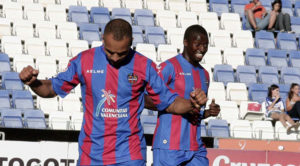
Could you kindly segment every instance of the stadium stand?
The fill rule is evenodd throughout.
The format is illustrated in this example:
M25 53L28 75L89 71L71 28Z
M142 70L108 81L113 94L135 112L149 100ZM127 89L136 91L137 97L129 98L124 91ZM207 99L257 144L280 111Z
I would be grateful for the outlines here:
M257 83L257 79L255 67L253 66L247 66L239 65L241 66L237 66L236 74L237 78L237 81L243 83L244 83L248 86L253 83Z
M22 115L21 110L13 109L2 109L0 110L1 114L1 126L8 128L23 128L24 126L23 127Z
M46 123L45 116L44 118L44 113L40 110L28 110L24 111L24 126L27 128L41 129L45 129L47 128Z
M10 95L9 91L1 89L0 92L0 109L7 108L11 108L10 98L9 95Z

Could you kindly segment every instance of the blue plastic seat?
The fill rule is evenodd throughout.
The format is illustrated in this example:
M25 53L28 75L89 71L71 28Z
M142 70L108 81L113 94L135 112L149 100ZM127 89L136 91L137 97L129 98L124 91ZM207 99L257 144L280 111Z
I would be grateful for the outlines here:
M157 120L157 116L149 115L142 115L141 118L141 123L144 129L144 133L147 134L154 134L155 127L156 127Z
M102 7L92 7L90 12L91 22L94 23L101 25L103 25L107 24L110 20L110 16L108 8Z
M294 12L294 16L300 17L300 1L296 1L295 3Z
M9 95L10 95L9 91L5 90L0 90L0 109L5 108L11 108L10 99Z
M246 51L246 58L245 58L247 66L248 65L255 66L257 70L260 66L266 66L265 54L263 49L249 48Z
M206 126L204 120L201 120L201 125L200 123L201 131L201 137L205 137L208 136Z
M285 99L288 97L288 93L290 89L290 85L286 84L279 84L278 87L279 85L280 92L280 96L283 100L285 103Z
M249 92L248 90L249 96L249 100L254 101L258 101L256 102L262 103L266 99L268 92L268 85L266 84L251 84L249 87Z
M244 16L244 11L245 5L249 3L249 1L241 0L231 0L231 12L236 13L237 13L241 16L240 17Z
M267 60L267 64L272 66L280 68L282 67L286 67L288 66L287 57L287 51L283 50L269 49L268 52Z
M112 19L120 18L125 20L131 24L132 26L132 19L130 11L128 8L113 8L112 11Z
M47 127L46 128L46 123L45 119L44 114L41 110L28 110L24 111L24 126L28 128L41 129L46 129Z
M300 17L291 17L291 25L292 31L293 31L298 34L300 34Z
M277 38L277 46L279 49L292 50L297 50L297 43L295 34L287 33L278 33Z
M17 72L3 72L2 75L2 88L8 90L23 90L23 83L21 81Z
M294 51L290 51L289 54L289 63L291 67L296 67L300 68L300 51L298 51L292 50Z
M257 48L268 49L275 49L275 41L274 34L272 32L262 31L258 31L257 33L256 31L255 39L255 43Z
M1 74L1 73L7 71L11 71L10 66L10 61L8 55L4 53L0 53L0 76Z
M133 40L133 46L136 46L137 43L144 43L144 40L142 27L138 26L132 26Z
M215 137L221 137L225 138L230 137L230 134L228 124L226 120L216 119L210 119L208 122L208 136Z
M211 12L215 12L219 15L217 16L221 16L222 13L229 13L229 11L228 0L210 0L209 3L209 9Z
M234 74L233 69L231 65L226 65L218 64L214 66L214 77L215 81L219 82L223 82L225 86L229 82L235 82Z
M99 25L97 24L85 23L83 24L79 24L79 35L81 36L79 36L81 40L87 40L90 45L93 41L100 41L100 36Z
M78 23L89 23L89 17L87 8L84 6L70 6L69 9L68 13L68 17L69 21L75 22Z
M283 84L287 84L296 83L300 84L300 69L298 68L289 67L285 67L281 69L281 81Z
M288 15L293 16L293 11L292 2L289 0L285 0L281 1L282 3L282 12L285 13L290 14Z
M166 44L166 41L164 32L163 28L159 27L151 27L147 26L145 29L145 31L146 41L151 44L154 44L157 48L159 44Z
M267 11L271 11L272 9L272 4L271 6L272 0L260 0L260 1L262 5L263 7L264 5L264 7Z
M2 109L1 112L2 126L8 128L23 128L22 113L20 110L10 109Z
M31 94L30 91L22 90L16 90L12 92L12 104L14 108L19 109L32 109L34 108L33 99Z
M261 66L259 69L259 73L258 78L261 83L268 84L279 84L278 71L276 67L268 66Z
M243 83L244 83L248 86L253 83L257 83L256 70L254 66L237 66L237 71L236 69L237 77L237 81Z
M135 24L143 27L148 26L155 26L154 18L153 13L151 10L143 9L136 9L134 15L134 20Z

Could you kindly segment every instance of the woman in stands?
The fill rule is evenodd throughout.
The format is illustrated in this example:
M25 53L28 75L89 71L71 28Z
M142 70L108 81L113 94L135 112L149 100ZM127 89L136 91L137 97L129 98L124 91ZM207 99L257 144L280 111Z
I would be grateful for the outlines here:
M284 112L284 104L280 97L279 87L276 85L274 84L270 86L268 90L268 97L267 97L265 102L266 110L266 116L273 119L274 120L279 120L287 130L288 135L290 133L292 128L295 128L296 132L297 131L300 124L293 121L289 115Z
M288 98L286 100L286 109L289 116L293 118L297 118L300 119L300 98L299 94L300 90L300 86L298 84L294 83L292 83L290 89L289 93L288 94Z
M275 0L272 4L272 11L270 13L270 17L269 21L268 30L274 31L275 30L290 32L292 32L291 29L290 15L287 13L283 13L281 12L282 4L281 0Z

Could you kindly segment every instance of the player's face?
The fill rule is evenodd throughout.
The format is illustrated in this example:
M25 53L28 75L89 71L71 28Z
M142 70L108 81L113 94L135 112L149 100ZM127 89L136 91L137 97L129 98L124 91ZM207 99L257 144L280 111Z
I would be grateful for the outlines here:
M202 34L197 34L196 37L195 35L191 41L184 40L184 45L187 51L188 55L188 61L190 61L192 63L199 63L202 59L207 51L208 47L208 37L206 35Z
M104 46L104 50L107 55L107 57L110 62L113 66L119 66L121 63L125 58L128 55L130 47L131 39L126 37L120 41L114 40L113 35L114 34L107 34L103 36Z

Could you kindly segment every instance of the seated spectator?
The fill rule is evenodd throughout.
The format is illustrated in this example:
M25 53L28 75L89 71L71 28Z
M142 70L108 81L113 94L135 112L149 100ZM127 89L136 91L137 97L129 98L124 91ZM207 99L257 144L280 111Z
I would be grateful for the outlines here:
M287 113L290 117L295 118L296 118L300 119L300 95L299 97L300 88L298 84L294 83L292 83L290 89L289 93L288 94L288 98L286 100L286 105Z
M253 1L246 5L245 6L244 11L245 9L246 22L246 26L248 29L261 30L267 28L267 27L269 23L269 19L270 17L265 8L262 6L260 1L258 0L253 0Z
M266 116L273 119L274 120L279 120L287 130L288 135L290 133L292 128L295 128L296 132L297 131L300 124L298 122L296 123L292 120L290 116L284 112L284 104L280 97L279 88L277 85L274 84L270 86L268 90L268 97L267 97L265 102L266 110Z
M278 30L284 32L282 31L292 32L291 29L290 15L287 13L283 13L281 12L282 4L281 0L275 0L272 4L272 10L270 14L269 24L268 26L268 30Z

